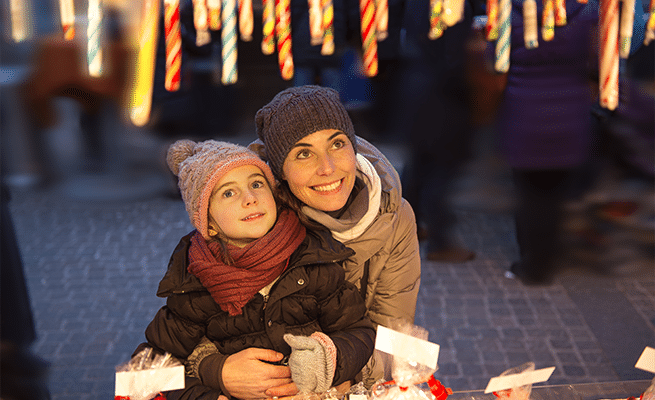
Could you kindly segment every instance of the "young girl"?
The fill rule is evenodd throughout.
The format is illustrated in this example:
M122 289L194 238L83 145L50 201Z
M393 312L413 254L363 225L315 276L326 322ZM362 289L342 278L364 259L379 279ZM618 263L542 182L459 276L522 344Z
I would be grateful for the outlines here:
M251 151L238 145L210 140L198 143L180 139L169 148L167 159L169 167L178 177L181 194L195 230L181 239L170 260L167 272L159 285L157 295L168 299L145 331L148 346L187 361L186 389L167 393L167 398L216 399L219 395L238 396L222 384L224 368L229 368L229 356L247 348L272 349L287 357L292 379L300 392L320 392L354 378L373 353L375 333L362 298L355 286L345 280L344 270L338 263L352 255L352 251L334 240L328 232L308 232L292 211L277 206L273 193L275 180L269 167ZM207 378L199 379L199 371Z

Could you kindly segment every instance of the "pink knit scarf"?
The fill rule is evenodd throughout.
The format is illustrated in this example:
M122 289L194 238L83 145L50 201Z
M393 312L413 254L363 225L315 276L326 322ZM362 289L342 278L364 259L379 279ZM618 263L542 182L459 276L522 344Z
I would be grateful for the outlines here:
M228 244L227 248L234 261L233 265L225 265L221 256L222 250L221 245L215 241L207 242L197 230L191 239L188 271L199 279L223 310L234 316L242 313L243 306L260 290L275 280L285 270L289 258L306 236L306 231L295 213L288 210L283 210L272 230L262 237L241 248Z

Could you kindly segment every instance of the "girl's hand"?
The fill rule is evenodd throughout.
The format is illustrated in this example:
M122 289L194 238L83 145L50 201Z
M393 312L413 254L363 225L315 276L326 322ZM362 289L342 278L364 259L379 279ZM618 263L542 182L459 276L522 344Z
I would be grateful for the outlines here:
M291 373L288 366L270 364L282 361L283 355L273 350L257 348L249 348L229 356L226 360L222 372L223 383L230 396L245 400L253 400L276 396L292 396L298 392L291 380ZM272 394L267 394L270 389Z

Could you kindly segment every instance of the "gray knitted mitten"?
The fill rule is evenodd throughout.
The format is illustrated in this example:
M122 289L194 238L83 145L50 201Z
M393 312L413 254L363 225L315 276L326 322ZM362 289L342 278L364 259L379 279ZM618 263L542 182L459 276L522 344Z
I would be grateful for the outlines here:
M299 392L303 393L313 392L318 393L322 393L326 391L331 387L336 365L336 349L330 338L324 334L317 332L310 337L304 336L295 336L291 334L285 334L284 339L287 343L292 348L292 352L289 358L289 366L291 370L292 379L298 388Z

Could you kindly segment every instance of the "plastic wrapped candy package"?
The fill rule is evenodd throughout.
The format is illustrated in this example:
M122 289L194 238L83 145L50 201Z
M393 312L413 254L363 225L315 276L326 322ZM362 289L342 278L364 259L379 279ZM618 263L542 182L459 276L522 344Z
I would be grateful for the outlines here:
M655 378L653 378L650 385L644 392L641 396L641 400L655 400Z
M492 393L501 400L529 400L530 398L532 388L532 384L525 385L509 389L499 391ZM511 368L503 372L500 376L512 375L535 370L535 364L532 362L528 362L517 367Z
M160 392L184 388L184 366L175 358L169 353L153 355L152 348L147 348L137 354L130 361L116 367L116 377L115 400L147 400L163 398L158 396Z

